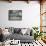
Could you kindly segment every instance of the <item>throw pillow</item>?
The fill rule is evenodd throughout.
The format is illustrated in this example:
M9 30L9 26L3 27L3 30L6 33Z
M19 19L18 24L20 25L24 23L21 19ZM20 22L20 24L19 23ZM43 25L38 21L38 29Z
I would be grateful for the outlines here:
M15 28L14 31L14 33L20 33L21 29L19 28Z
M21 33L24 35L27 31L27 29L21 29Z

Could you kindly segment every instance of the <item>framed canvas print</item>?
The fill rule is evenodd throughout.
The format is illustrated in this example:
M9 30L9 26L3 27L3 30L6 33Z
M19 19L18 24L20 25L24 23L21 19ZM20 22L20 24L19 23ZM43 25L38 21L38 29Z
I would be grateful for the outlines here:
M22 10L9 10L9 12L8 19L11 20L22 20Z

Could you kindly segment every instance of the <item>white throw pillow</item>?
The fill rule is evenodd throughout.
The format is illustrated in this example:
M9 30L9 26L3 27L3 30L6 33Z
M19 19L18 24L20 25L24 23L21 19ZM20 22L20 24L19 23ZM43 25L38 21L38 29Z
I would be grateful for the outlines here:
M27 31L27 29L21 29L21 33L24 35Z
M30 35L30 28L27 28L27 33L26 31L25 35Z

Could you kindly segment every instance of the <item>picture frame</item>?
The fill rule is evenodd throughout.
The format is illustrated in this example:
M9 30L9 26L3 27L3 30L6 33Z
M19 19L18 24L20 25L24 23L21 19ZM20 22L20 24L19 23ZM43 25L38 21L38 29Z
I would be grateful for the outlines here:
M9 10L9 11L8 19L11 20L15 20L13 21L18 20L22 20L22 10Z

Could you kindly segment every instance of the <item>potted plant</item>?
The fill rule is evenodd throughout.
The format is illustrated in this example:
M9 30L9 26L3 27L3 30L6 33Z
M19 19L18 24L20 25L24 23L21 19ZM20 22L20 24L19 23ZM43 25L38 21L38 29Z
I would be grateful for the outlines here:
M39 33L38 28L39 27L32 27L35 32L34 33L34 39L35 41L38 36L38 31Z
M38 28L39 29L38 27L32 27L35 32L34 35L34 39L35 41L38 37L41 38L42 34L42 32L39 32Z

